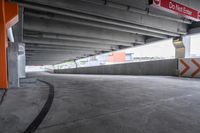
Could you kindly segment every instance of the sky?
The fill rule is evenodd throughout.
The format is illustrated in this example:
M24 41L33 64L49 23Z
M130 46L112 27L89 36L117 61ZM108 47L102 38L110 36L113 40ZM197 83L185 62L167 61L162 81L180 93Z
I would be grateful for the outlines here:
M134 56L139 57L160 57L171 58L175 56L175 49L172 43L172 39L168 39L168 40L161 41L153 43L152 43L145 45L132 48L127 49L126 52L132 52L130 51L134 52Z

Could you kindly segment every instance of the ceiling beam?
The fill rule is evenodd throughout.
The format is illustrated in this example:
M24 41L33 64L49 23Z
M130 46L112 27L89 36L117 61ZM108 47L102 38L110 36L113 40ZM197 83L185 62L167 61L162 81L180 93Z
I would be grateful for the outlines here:
M24 37L24 43L28 43L41 44L49 46L55 45L53 46L59 45L79 47L89 47L93 48L106 49L116 49L119 47L115 46L112 46L103 44L93 43L89 43L77 41L69 41L58 39L50 39L44 38L28 37Z
M144 35L161 38L164 38L164 36L179 36L179 34L171 32L165 31L159 29L149 28L151 27L138 26L133 24L111 20L106 20L102 21L98 20L89 20L80 18L70 17L62 15L52 14L34 12L25 12L25 16L36 17L42 18L46 19L50 21L61 21L61 22L77 24L81 25L90 26L94 27L107 29L120 31L122 32L126 32L135 34Z
M38 49L56 49L65 50L80 51L78 50L82 51L80 50L87 51L98 51L103 49L94 48L80 47L72 47L60 45L55 45L57 46L53 45L48 46L50 45L36 44L32 44L26 43L26 50L33 48ZM106 50L105 48L104 50Z
M69 41L77 41L93 43L98 43L110 45L118 45L129 46L133 46L133 43L143 44L145 43L143 38L138 38L137 37L135 42L127 42L119 41L104 39L94 38L88 37L84 37L72 35L67 35L59 34L49 33L39 32L29 31L25 30L24 32L24 36L27 37L37 37L44 38L55 39L59 39Z
M122 32L114 30L110 30L102 28L98 28L89 26L77 25L78 24L67 23L56 21L49 21L45 19L40 19L36 17L31 17L27 16L24 23L24 30L34 31L39 32L53 33L58 34L69 35L85 37L96 38L109 40L113 40L117 41L137 43L144 42L144 37L139 35L133 34L126 32ZM158 36L160 36L159 33ZM162 36L165 37L167 36Z
M157 17L150 16L147 14L143 14L136 12L130 12L126 10L123 10L106 6L104 5L99 5L78 0L74 1L75 0L68 0L67 2L64 0L56 0L58 1L52 0L42 0L44 1L38 0L29 0L25 1L15 0L11 0L17 2L23 6L27 8L43 11L51 12L54 13L64 15L80 18L86 18L89 20L99 19L99 21L101 21L105 19L108 20L108 19L122 21L120 22L125 22L134 24L138 26L142 26L144 28L149 28L153 27L155 29L160 30L177 33L179 34L183 34L187 33L187 25L182 23L164 19L161 19Z

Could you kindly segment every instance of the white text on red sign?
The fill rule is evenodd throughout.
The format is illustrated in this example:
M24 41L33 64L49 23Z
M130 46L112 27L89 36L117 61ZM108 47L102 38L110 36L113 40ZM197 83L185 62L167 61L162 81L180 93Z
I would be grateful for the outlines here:
M171 0L153 0L150 4L155 7L162 10L175 14L181 15L185 17L186 18L196 21L200 21L200 11L194 9L186 6L184 5Z

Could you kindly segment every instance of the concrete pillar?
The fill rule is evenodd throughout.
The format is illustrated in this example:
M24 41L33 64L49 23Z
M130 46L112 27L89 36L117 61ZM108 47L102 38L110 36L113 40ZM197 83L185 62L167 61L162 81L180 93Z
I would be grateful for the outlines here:
M185 58L190 58L191 56L191 37L189 36L184 36L183 39L183 43L185 47Z
M19 78L25 78L26 77L25 68L26 64L25 49L25 44L21 43L19 43L18 46L19 46L18 61L18 72Z
M76 59L74 60L75 68L78 68L78 62L77 64Z
M182 37L177 37L173 39L173 44L175 48L175 57L178 58L185 58L185 47L183 43Z
M25 45L22 43L12 43L10 42L7 50L8 66L8 74L9 88L14 88L19 87L19 79L21 78L25 78Z
M8 76L9 88L12 88L19 87L19 83L18 68L18 44L16 43L9 43L7 51L8 67Z
M175 57L178 58L190 58L190 45L191 41L190 36L185 36L183 37L177 37L173 39L173 44L175 48Z

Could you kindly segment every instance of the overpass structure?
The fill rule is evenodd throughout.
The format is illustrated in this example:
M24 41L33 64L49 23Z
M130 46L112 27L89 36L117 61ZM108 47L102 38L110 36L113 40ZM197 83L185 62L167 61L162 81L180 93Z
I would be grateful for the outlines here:
M19 57L21 62L13 60L16 64L22 64L19 69L13 70L16 74L11 73L10 77L12 77L18 73L17 71L24 71L25 61L27 65L51 65L60 63L69 60L74 60L103 53L141 45L160 40L171 38L175 38L179 40L186 35L200 32L199 18L200 10L200 1L196 0L139 0L75 0L9 0L1 3L13 5L18 7L17 13L18 23L12 26L11 28L7 27L9 41L17 45L22 48L22 54L26 53L23 57ZM186 44L179 44L175 45L177 58L184 58L187 54L188 48L184 49ZM1 69L2 73L1 77L5 82L9 73L7 75L7 62L5 59ZM7 88L9 84L5 83L2 83L1 88ZM3 41L2 46L7 44L7 42ZM3 47L4 53L6 53L6 49ZM3 31L1 32L4 34L7 32ZM14 50L8 50L12 53ZM12 70L12 66L8 68ZM2 54L1 57L6 56Z
M188 19L181 15L173 14L156 8L150 5L148 0L102 0L41 0L10 0L10 2L17 3L20 7L20 20L17 26L14 27L14 34L17 42L22 42L26 44L26 57L27 65L37 65L54 64L59 63L65 60L77 59L102 53L143 44L157 40L165 39L173 37L177 37L186 35L191 32L198 32L198 30L193 28L198 27L199 23L197 23L192 20ZM197 0L183 0L179 3L197 10L200 10L200 2Z
M3 133L56 133L126 133L200 133L200 101L199 103L200 92L199 88L200 84L200 58L188 58L190 54L190 35L200 33L200 0L0 0L0 132ZM25 73L25 66L52 65L71 60L75 60L104 53L137 46L141 46L153 42L167 39L173 38L176 59L171 59L97 66L58 70L51 72Z
M197 33L199 32L200 4L199 0L184 0L180 1L172 0L121 0L56 0L11 0L7 1L2 1L2 6L10 5L17 7L17 16L12 18L18 18L18 23L7 28L2 32L6 37L6 31L8 31L8 37L10 42L17 44L23 49L26 54L26 65L48 65L57 64L69 60L74 60L111 51L113 51L138 45L143 45L152 42L169 38L175 38L179 40L186 35ZM6 41L2 41L2 50L4 51L1 56L4 57L4 65L1 66L2 78L6 83L7 75L7 63L5 55L7 43ZM188 48L184 48L187 44L181 43L174 44L177 58L184 58L187 54ZM8 85L2 83L1 88L7 88ZM2 17L7 15L2 8ZM17 61L12 60L17 64L22 64ZM24 46L19 44L25 44L25 49ZM25 65L25 61L21 62ZM8 10L7 12L13 12Z

